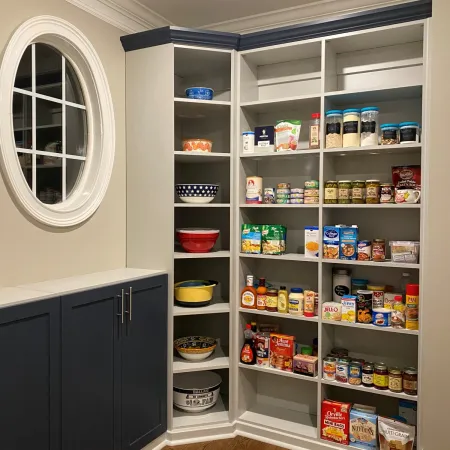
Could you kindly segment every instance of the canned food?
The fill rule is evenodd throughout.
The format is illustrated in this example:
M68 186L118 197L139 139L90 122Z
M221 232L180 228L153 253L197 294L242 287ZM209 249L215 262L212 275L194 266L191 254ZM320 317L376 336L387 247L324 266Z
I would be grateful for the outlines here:
M302 193L291 193L290 196L291 199L299 198L302 199L304 198L304 194Z
M332 357L325 357L323 361L323 378L326 380L331 381L335 381L336 377L336 362L337 362L336 358Z
M366 387L373 387L374 385L374 367L373 363L368 362L363 365L362 370L362 384Z
M388 370L386 364L382 363L375 363L374 368L374 385L376 389L385 390L389 389L388 388Z
M349 368L350 358L339 358L336 365L336 381L343 383L348 383L349 379Z
M277 198L276 201L277 204L290 204L290 199L288 198Z
M292 188L291 190L291 194L304 194L304 189L302 188Z
M284 194L290 194L291 192L291 190L287 188L278 188L277 191L277 195Z
M372 321L373 325L383 327L390 327L391 325L391 310L383 308L374 308L372 314Z
M366 203L369 204L378 204L380 201L380 181L378 180L367 180L366 183Z
M356 385L361 385L362 383L362 364L358 361L351 361L349 365L349 384Z
M302 198L291 198L290 201L291 204L304 204L304 199Z
M263 199L262 197L263 189L263 181L262 177L255 176L251 176L246 178L246 204L261 204Z
M362 261L369 261L371 260L372 252L372 242L368 240L362 240L357 242L357 260Z
M319 197L319 190L316 188L307 188L304 193L304 197Z
M310 181L305 181L305 185L304 183L305 188L311 188L318 189L319 187L319 181L317 180L308 180Z
M276 189L268 187L270 188L264 188L264 203L267 204L275 204L275 190Z
M352 182L352 203L355 204L363 204L365 201L365 189L366 185L365 181L361 180L356 180Z
M395 196L394 185L389 183L382 183L380 189L380 203L394 203L395 201Z
M351 202L352 182L349 180L343 180L338 182L338 203L341 204L350 204Z
M367 289L373 292L373 298L372 307L375 308L383 308L384 306L384 294L386 286L382 285L367 285Z
M348 350L349 349L336 347L331 350L331 354L338 357L347 357L349 352Z
M277 191L276 198L279 199L289 199L290 197L290 193L280 193L278 189Z
M291 187L290 183L278 183L277 185L277 189L290 189Z
M357 323L363 323L368 324L372 323L372 301L373 295L372 291L366 290L358 290L357 293L358 298L357 301Z
M306 204L318 204L319 202L319 198L318 196L316 197L305 197L304 202Z
M403 390L403 373L401 369L397 367L390 367L388 373L388 386L390 391L392 392L401 393Z

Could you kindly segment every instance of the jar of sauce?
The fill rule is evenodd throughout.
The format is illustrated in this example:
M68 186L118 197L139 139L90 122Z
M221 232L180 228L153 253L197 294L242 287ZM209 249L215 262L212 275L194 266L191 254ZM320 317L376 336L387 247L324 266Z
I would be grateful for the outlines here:
M367 180L366 183L366 203L369 204L378 204L380 201L380 181L378 180Z
M356 180L352 182L352 191L351 196L353 205L354 204L363 204L365 201L365 188L366 186L365 181L361 180Z
M362 385L366 387L372 388L374 385L374 367L373 363L369 362L368 362L363 365L362 372Z
M417 395L418 389L418 372L416 368L410 367L408 367L404 369L403 378L403 390L406 394L411 395Z
M337 204L338 202L338 185L337 181L331 180L327 181L326 180L325 186L324 203L327 204Z
M352 185L352 181L348 180L343 180L338 182L338 203L341 204L350 204L351 202Z
M402 372L400 368L396 367L391 367L389 368L388 381L388 385L389 389L391 392L400 393L403 391L402 380Z
M374 385L376 389L383 390L387 390L389 385L389 379L388 370L386 364L382 363L375 363L374 368Z
M372 260L378 262L385 261L386 257L386 243L384 239L374 239L372 243Z
M266 310L270 312L277 312L278 310L278 293L276 289L268 289L266 295Z

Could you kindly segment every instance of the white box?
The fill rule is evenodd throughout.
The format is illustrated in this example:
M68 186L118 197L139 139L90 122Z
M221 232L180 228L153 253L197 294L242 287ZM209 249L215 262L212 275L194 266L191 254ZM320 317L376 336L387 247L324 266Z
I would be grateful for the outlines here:
M310 227L305 227L305 257L319 257L319 229L315 225Z

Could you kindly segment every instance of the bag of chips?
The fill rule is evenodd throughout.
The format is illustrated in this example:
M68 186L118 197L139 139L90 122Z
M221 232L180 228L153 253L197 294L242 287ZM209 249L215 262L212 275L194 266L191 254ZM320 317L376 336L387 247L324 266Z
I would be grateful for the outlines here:
M380 444L380 450L413 450L414 439L415 435L415 427L392 419L379 416L378 421L379 440Z

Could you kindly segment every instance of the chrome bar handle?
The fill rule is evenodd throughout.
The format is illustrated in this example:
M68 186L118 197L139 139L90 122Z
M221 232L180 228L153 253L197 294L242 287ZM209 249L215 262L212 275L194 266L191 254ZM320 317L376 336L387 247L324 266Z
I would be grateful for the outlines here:
M128 314L129 314L129 320L131 323L132 319L132 287L130 287L129 293L125 294L128 296L129 296L129 310L124 311Z
M122 289L121 294L121 312L116 315L120 317L121 317L121 323L124 324L124 289ZM120 297L119 295L118 297Z

